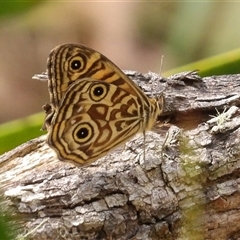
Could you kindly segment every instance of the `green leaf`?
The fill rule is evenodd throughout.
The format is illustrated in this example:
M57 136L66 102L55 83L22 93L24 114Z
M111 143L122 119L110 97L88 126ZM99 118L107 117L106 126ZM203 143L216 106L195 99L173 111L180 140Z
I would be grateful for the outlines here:
M13 1L9 1L5 0L6 1L0 1L0 16L5 16L18 14L24 12L25 12L40 3L44 1L40 0L36 1L16 1L18 0Z

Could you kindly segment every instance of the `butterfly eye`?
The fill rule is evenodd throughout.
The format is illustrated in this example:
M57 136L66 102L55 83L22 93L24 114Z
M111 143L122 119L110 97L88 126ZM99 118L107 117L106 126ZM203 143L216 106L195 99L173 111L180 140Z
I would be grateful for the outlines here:
M99 97L100 96L104 93L104 89L103 88L99 86L100 87L96 87L93 92L95 96Z
M90 91L90 95L92 99L92 100L96 101L100 101L104 98L105 98L108 92L108 85L104 84L101 83L101 84L98 83L93 85Z
M87 137L89 133L88 129L86 128L80 128L76 134L79 139L83 139Z
M78 71L84 67L83 58L80 56L74 56L74 57L70 59L66 62L66 64L70 64L69 65L70 70L74 71Z
M82 123L78 125L74 131L74 135L75 139L78 143L84 144L85 142L89 141L90 137L91 139L93 135L93 130L92 126L88 123Z
M71 69L74 70L79 70L81 68L81 64L80 60L73 60L71 63Z

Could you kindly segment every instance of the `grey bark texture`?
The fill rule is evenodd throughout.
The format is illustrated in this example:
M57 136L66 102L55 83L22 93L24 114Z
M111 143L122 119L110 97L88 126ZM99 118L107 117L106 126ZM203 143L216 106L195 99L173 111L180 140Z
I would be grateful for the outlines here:
M184 72L165 78L153 73L143 74L132 71L125 71L129 76L140 85L147 95L164 93L165 101L164 115L160 116L153 132L148 132L144 141L143 135L137 135L122 148L116 150L88 166L84 167L77 167L67 162L62 162L57 159L54 153L45 142L46 135L30 141L5 154L0 157L0 189L3 196L1 203L2 207L12 210L13 214L22 221L17 221L18 237L23 236L27 239L41 240L50 239L117 239L121 240L130 239L138 240L147 239L219 239L240 239L240 109L240 75L234 75L214 76L202 78L195 72Z

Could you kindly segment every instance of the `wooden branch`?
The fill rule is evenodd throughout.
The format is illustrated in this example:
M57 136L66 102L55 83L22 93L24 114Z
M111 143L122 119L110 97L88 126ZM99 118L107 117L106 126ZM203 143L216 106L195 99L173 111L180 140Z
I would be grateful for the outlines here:
M87 167L80 168L68 163L59 161L52 150L45 144L45 136L32 140L5 154L0 157L0 187L4 197L4 207L14 209L15 215L21 218L21 223L18 237L27 233L29 239L187 239L238 239L240 235L240 177L240 127L240 113L239 109L240 101L240 75L213 76L201 79L195 72L184 72L165 79L154 73L142 74L131 71L125 72L136 81L147 94L164 92L166 103L164 116L160 116L159 120L167 122L156 124L155 131L147 133L145 143L142 136L138 135L132 140L128 142L124 148L115 150ZM144 147L146 151L145 160L143 155Z

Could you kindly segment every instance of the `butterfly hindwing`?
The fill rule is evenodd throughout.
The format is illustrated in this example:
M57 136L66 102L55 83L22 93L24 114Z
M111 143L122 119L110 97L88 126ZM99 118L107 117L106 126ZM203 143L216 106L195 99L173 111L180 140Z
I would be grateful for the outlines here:
M132 96L127 92L120 88L114 85L109 83L91 79L81 79L72 84L64 96L52 123L52 128L49 133L48 142L52 148L56 150L60 159L66 159L77 162L81 164L90 163L131 138L142 129L144 119L140 118L142 109L139 104L136 96Z

